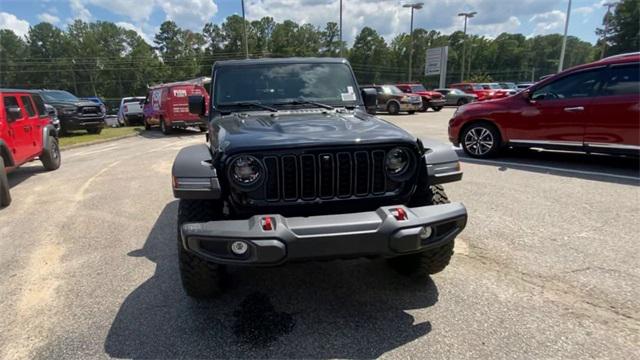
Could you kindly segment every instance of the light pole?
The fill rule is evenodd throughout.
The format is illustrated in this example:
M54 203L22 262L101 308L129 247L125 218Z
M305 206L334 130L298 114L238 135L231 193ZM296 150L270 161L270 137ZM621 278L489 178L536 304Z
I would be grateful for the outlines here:
M242 6L242 10L243 28L244 48L245 52L245 56L248 60L249 56L248 49L248 44L246 28L245 11L244 0L241 1Z
M410 43L409 62L408 77L408 81L411 82L412 78L412 67L413 45L413 24L414 10L418 10L423 8L424 3L412 3L408 4L404 4L403 7L407 8L411 8L411 12L410 35Z
M568 29L570 17L571 5L571 0L568 0L568 5L565 22L564 33L563 41L562 43L560 59L559 61L558 72L561 72L563 69L564 61L566 46Z
M601 58L604 58L607 46L607 34L609 26L610 12L611 8L617 5L616 3L610 2L611 3L606 3L602 5L607 8L607 10L604 17L604 30L602 40L603 44L601 52Z
M478 13L474 11L474 12L459 13L458 16L463 16L464 18L463 44L462 64L461 67L461 80L459 81L463 82L464 80L465 67L466 45L466 39L467 23L468 19L473 17Z
M343 10L343 5L342 0L340 0L340 8L339 27L339 41L340 51L339 53L342 58L343 55L342 36L342 24L343 16L342 18Z

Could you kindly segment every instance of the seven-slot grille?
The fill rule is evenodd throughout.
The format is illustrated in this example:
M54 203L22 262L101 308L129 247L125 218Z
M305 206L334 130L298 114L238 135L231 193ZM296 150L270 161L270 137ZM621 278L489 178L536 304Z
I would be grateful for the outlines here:
M265 199L269 201L287 201L344 198L355 196L381 195L398 190L400 184L387 178L385 171L386 150L360 150L352 151L321 152L312 154L293 155L293 154L264 156L263 160L267 173L264 186Z

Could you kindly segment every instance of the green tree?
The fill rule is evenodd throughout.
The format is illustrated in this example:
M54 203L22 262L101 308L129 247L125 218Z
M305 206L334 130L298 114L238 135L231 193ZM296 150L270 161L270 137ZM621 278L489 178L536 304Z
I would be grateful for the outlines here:
M5 29L0 29L0 86L26 86L26 84L21 84L22 79L22 75L26 69L24 62L24 58L27 54L27 45L24 40L17 36L13 31Z
M385 68L390 56L389 49L383 37L378 34L374 29L368 27L364 27L355 39L349 58L355 71L358 76L358 80L364 83L371 83L380 82L387 77L385 74Z
M604 38L608 46L607 51L605 55L612 55L629 52L636 52L640 51L640 0L623 0L615 6L613 13L605 17L604 21L609 21L608 31L605 34L604 29L597 29L596 34Z

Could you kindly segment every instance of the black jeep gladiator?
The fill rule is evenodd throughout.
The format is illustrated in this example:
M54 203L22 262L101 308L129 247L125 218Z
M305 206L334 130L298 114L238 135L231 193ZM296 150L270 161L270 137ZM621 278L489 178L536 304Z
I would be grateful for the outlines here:
M385 257L392 267L403 273L423 275L437 273L447 266L453 253L454 239L466 226L467 214L463 204L449 202L441 184L462 179L457 154L447 145L414 137L402 129L367 113L366 107L375 108L377 94L369 89L360 91L349 63L343 59L317 58L293 58L287 59L236 60L216 62L213 67L210 105L199 95L189 96L189 112L209 116L207 144L190 146L179 151L172 170L174 196L179 198L178 223L179 264L182 284L187 294L194 297L210 297L220 292L226 265L270 266L292 261L365 257Z

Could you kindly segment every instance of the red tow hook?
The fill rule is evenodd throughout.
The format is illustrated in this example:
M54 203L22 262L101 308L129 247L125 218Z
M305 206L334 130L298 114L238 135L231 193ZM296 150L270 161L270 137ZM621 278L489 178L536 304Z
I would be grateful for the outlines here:
M274 221L272 217L263 217L261 220L261 225L263 230L266 231L273 231L274 229Z
M402 208L393 208L395 209L391 209L391 213L395 218L396 220L400 221L404 221L408 219L408 217L406 211Z

